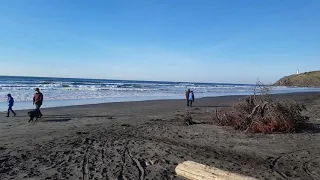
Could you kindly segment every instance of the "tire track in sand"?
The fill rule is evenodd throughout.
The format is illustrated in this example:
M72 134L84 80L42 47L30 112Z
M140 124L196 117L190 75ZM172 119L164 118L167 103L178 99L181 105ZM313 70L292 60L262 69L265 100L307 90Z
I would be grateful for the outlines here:
M92 145L94 140L87 138L84 139L82 144L88 144L85 150L85 151L82 164L82 180L89 180L88 177L89 172L88 165L88 153L89 149Z
M310 149L305 149L291 152L283 154L274 159L270 165L271 169L284 179L290 179L294 177L297 177L317 180L320 179L320 171L318 168L320 165L320 156L317 149L312 149L308 148Z

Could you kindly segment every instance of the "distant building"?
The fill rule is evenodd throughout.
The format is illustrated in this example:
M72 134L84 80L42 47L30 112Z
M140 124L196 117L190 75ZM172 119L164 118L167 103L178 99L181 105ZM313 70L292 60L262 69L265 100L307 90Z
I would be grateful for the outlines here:
M299 71L299 69L298 69L296 74L300 74Z

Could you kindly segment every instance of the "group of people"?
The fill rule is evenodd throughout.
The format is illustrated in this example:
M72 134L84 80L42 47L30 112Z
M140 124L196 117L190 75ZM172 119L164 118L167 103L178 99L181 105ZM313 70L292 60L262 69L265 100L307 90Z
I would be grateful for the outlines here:
M192 92L189 88L186 92L187 105L188 107L192 107L192 105L195 99L193 91Z
M35 93L33 97L33 105L37 106L35 110L39 112L39 117L43 116L42 115L41 111L40 110L41 105L42 107L43 99L43 95L40 91L39 88L35 88ZM16 114L12 108L14 104L14 99L11 94L9 94L7 95L8 99L8 107L7 116L5 117L9 117L10 116L10 112L14 115L12 116L16 116Z
M40 110L41 105L42 107L43 99L43 95L40 91L39 88L35 88L35 93L33 97L33 105L37 106L35 110L39 112L39 117L43 116ZM14 115L12 116L16 116L16 114L12 108L14 104L14 99L11 94L9 94L7 95L8 99L8 109L6 118L10 116L10 112ZM193 91L192 92L189 88L186 92L187 105L188 107L192 107L192 105L195 99Z

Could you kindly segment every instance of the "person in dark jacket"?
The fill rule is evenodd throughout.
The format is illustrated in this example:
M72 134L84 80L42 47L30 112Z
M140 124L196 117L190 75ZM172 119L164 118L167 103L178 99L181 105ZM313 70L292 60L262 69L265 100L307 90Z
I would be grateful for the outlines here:
M37 93L34 94L33 101L33 105L36 105L36 109L34 110L39 111L40 117L41 119L42 115L42 112L41 114L40 107L42 106L43 100L43 95L40 91L39 88L35 88L35 92Z
M189 95L191 91L189 88L186 92L185 97L186 95L187 105L188 107L189 105Z
M15 117L16 115L16 113L14 112L12 108L14 104L14 98L10 95L12 94L9 94L7 95L8 99L8 107L7 116L5 117L9 117L10 113L10 110L12 112Z

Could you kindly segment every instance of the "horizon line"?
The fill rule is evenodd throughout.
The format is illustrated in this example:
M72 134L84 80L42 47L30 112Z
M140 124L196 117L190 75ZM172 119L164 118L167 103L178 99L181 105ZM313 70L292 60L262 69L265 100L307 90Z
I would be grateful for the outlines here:
M95 80L102 80L119 81L132 81L149 82L160 82L177 83L187 83L204 84L218 84L235 85L255 85L252 83L253 84L243 83L231 83L211 82L193 82L175 81L168 81L150 80L141 80L123 79L112 79L96 78L92 78L74 77L59 77L41 76L30 76L12 75L0 75L0 77L18 77L35 78L52 78L69 79L78 79Z

